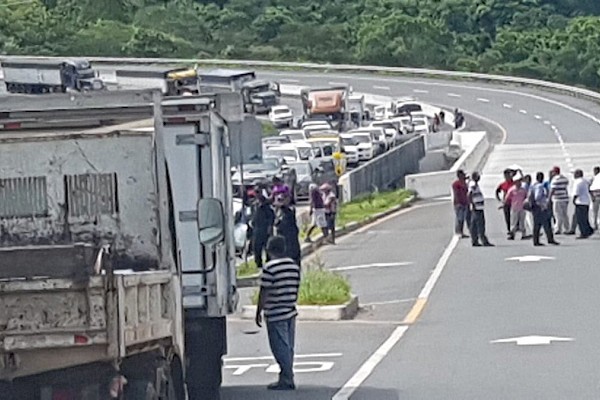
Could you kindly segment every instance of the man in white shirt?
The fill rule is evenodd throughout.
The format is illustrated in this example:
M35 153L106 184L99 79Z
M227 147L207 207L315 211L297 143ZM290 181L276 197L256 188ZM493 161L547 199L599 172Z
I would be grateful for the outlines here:
M591 180L590 192L592 196L592 210L594 230L598 230L600 222L599 218L600 206L600 166L596 166L593 170L594 175Z
M593 234L593 230L589 222L589 208L591 203L590 186L589 182L583 178L583 172L581 169L577 169L574 174L575 180L575 185L574 200L577 222L580 232L579 239L585 239Z

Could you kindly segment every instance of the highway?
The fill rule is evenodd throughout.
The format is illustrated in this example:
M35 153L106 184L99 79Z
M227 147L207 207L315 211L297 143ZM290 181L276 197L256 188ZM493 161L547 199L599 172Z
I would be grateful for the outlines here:
M496 248L472 248L468 240L459 240L452 235L453 211L448 199L430 199L340 239L338 245L325 247L311 258L348 276L364 308L355 320L339 322L298 322L296 360L298 390L294 393L268 392L264 386L275 380L277 369L270 355L265 330L237 317L229 318L229 353L225 361L223 400L296 399L372 400L593 399L600 397L600 350L597 342L600 323L596 317L600 282L598 235L584 241L559 235L560 247L534 248L529 241L506 242L503 221L492 194L504 168L513 163L521 164L526 173L545 172L556 164L566 171L581 167L589 177L593 165L600 165L600 109L594 103L559 94L518 87L491 84L369 75L325 74L290 72L260 72L263 77L293 84L319 86L349 82L355 91L394 97L410 95L429 103L465 111L470 129L488 129L495 146L482 172L482 186L487 199L488 235Z
M262 76L301 85L326 85L332 82L351 83L356 91L395 97L412 95L426 102L465 110L468 124L475 115L486 122L477 122L477 127L488 126L496 146L484 168L482 182L487 201L488 234L495 248L472 248L469 241L452 239L453 211L447 199L425 201L399 214L341 239L338 245L324 248L317 254L321 262L348 275L364 307L356 320L333 323L300 322L297 331L297 377L300 389L295 393L268 393L263 386L275 378L265 333L253 326L253 322L230 319L230 354L226 362L224 399L363 399L367 400L494 399L598 399L600 384L600 372L593 366L600 362L596 333L600 327L595 317L600 271L597 267L599 235L585 242L558 235L561 247L534 248L529 241L507 242L497 202L489 198L505 167L517 162L529 173L548 170L555 164L567 171L581 167L589 177L593 165L600 164L599 113L595 104L568 96L536 90L497 85L362 75L335 75L264 72Z

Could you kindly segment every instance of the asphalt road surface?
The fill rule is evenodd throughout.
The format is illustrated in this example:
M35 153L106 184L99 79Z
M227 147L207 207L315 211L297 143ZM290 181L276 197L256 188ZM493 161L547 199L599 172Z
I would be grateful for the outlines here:
M226 369L224 399L363 399L367 400L418 399L597 399L600 394L598 331L600 327L596 315L600 277L598 266L600 235L584 241L558 235L561 246L534 248L530 241L506 241L504 224L495 200L487 199L488 233L496 248L473 248L468 240L452 240L452 206L444 199L418 204L411 210L349 236L320 252L319 259L328 266L348 275L364 307L355 321L335 323L300 322L298 329L298 376L299 389L294 393L268 393L263 386L275 379L271 361L253 359L246 362L266 365L243 372L235 367ZM323 85L331 81L352 83L356 91L397 96L413 94L424 101L463 109L468 113L484 117L501 133L483 171L484 194L490 197L504 167L519 162L527 172L546 171L557 164L567 171L582 167L589 177L591 166L599 163L597 108L594 104L566 96L521 88L455 82L343 75L294 74L300 84ZM264 330L255 333L252 322L230 319L230 365L236 357L269 357L269 351Z

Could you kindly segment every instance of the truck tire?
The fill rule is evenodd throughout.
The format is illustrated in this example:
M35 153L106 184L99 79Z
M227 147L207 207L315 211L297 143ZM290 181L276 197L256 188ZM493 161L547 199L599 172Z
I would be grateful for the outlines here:
M125 388L125 400L160 400L159 396L152 382L140 380L135 380L128 383Z

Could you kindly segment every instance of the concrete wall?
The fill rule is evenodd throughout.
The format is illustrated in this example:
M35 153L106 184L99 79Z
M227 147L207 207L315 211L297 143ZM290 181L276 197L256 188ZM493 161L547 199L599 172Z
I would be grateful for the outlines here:
M486 132L454 132L452 141L461 145L464 151L463 155L457 160L450 170L409 175L405 177L405 187L416 192L420 198L432 198L436 197L447 196L451 194L451 184L455 178L457 169L463 169L469 173L475 170L480 170L491 147Z
M341 196L343 201L350 201L360 195L373 192L377 190L383 191L403 186L404 178L407 174L416 173L419 169L419 162L425 155L424 140L422 136L418 136L411 139L401 145L347 173L340 180L340 185L342 188Z
M25 208L32 197L47 199L47 215L11 218L0 218L0 229L3 233L0 240L1 246L15 246L35 244L67 244L81 242L93 244L106 243L114 245L113 250L131 263L130 267L148 262L157 257L156 206L154 175L153 139L151 133L113 136L108 139L99 135L74 135L55 138L50 134L24 140L11 140L5 136L0 139L0 179L36 177L46 177L46 188L25 196L25 188L13 189L10 193L19 193L11 201L19 202ZM66 175L99 174L116 173L118 209L113 215L77 215L68 211L67 202ZM93 194L86 198L87 191L94 194L96 189L91 182L78 190L77 201L83 209L94 200Z

